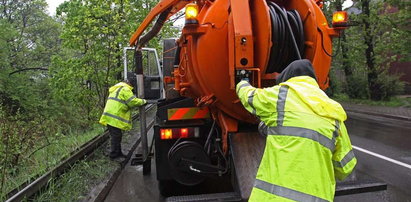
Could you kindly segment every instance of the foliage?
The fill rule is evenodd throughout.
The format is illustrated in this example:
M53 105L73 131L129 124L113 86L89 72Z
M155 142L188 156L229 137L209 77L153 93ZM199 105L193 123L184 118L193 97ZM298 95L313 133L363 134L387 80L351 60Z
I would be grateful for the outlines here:
M73 0L64 3L58 8L57 15L64 23L63 31L61 37L63 41L63 46L65 50L62 54L53 58L53 65L49 73L53 76L51 84L53 87L55 95L65 100L71 99L76 106L76 113L95 121L100 114L108 95L108 88L112 85L121 80L122 66L122 48L128 45L128 40L137 26L137 22L141 22L151 8L155 5L156 1L137 1L129 0L123 1L113 0L109 1L95 0ZM161 35L168 37L175 33L166 25ZM153 41L151 45L158 46L158 39Z
M28 155L40 140L47 138L44 134L54 133L55 127L49 127L50 120L45 120L37 116L39 115L32 114L32 116L23 116L19 111L13 116L7 115L4 110L0 107L0 130L1 134L0 151L0 194L9 191L10 182L15 182L15 180L10 180L21 174L23 169L22 165L29 163L33 159L27 158Z
M80 143L89 140L90 134L84 133L94 127L105 104L108 87L121 80L122 64L122 48L128 45L128 40L137 26L154 6L158 1L148 0L141 1L135 0L75 0L67 1L59 7L55 18L48 16L46 10L47 5L45 0L19 1L10 0L0 1L0 62L0 193L0 198L4 197L4 193L37 174L44 172L59 162L62 157L77 147ZM149 46L159 48L161 38L174 36L176 32L168 21L159 36L150 42Z
M103 181L108 174L113 171L119 166L117 162L111 161L105 156L103 154L103 150L98 150L100 151L96 151L92 158L86 161L81 161L75 164L70 171L61 176L60 178L52 180L49 184L49 188L42 193L37 197L36 197L35 201L75 201L88 200L83 196L90 190L96 186L102 181Z
M335 68L331 67L329 75L329 86L326 90L327 95L332 96L333 96L342 92L342 83L341 79L338 78L337 74L339 74L335 71L337 71Z
M50 17L44 13L46 5L44 1L36 0L38 1L4 1L0 4L0 8L3 12L0 15L0 44L2 44L0 57L2 73L0 75L0 88L1 102L11 113L15 113L19 109L23 112L40 112L44 115L48 112L43 108L48 104L47 101L49 91L47 85L46 71L27 71L16 73L11 75L10 73L17 71L21 71L28 68L35 69L47 69L50 63L50 56L59 50L59 42L58 38L59 32L59 24Z
M337 101L340 102L347 103L351 103L363 105L379 106L394 107L400 107L411 108L411 97L399 97L401 96L396 97L392 97L388 100L381 101L377 101L366 99L353 99L348 96L349 95L343 94L335 94L332 98Z
M5 194L21 184L35 177L43 174L58 164L73 151L96 136L98 134L103 132L102 127L96 127L96 129L86 133L73 131L72 134L64 135L55 131L56 127L50 127L52 122L45 119L42 123L36 122L37 118L33 118L28 121L21 121L24 119L20 113L12 117L5 117L4 113L0 113L0 129L2 136L0 147L0 191L0 198L3 198Z
M367 84L366 73L365 71L361 72L359 71L355 71L351 76L347 78L347 85L346 83L347 94L352 98L363 99L367 99L369 94L368 88L365 86L369 85Z
M399 61L406 62L410 62L410 46L402 41L409 41L411 38L409 27L411 14L410 9L410 4L400 0L373 1L367 0L362 0L355 3L352 9L356 9L361 13L357 14L351 13L350 17L351 23L356 25L348 28L345 32L342 37L341 47L333 46L336 48L343 48L342 54L333 59L333 67L343 70L345 74L344 91L352 98L370 98L376 100L385 100L402 92L403 87L403 83L399 81L398 75L393 75L388 73L391 63ZM343 1L335 0L328 4L325 8L328 13L337 7Z

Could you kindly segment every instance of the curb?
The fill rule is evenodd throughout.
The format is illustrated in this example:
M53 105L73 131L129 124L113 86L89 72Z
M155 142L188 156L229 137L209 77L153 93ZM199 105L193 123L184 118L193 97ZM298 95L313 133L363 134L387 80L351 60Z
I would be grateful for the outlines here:
M107 178L103 180L100 184L95 187L99 187L93 191L92 192L94 193L89 193L87 197L82 201L86 201L97 202L104 201L107 196L111 190L121 173L123 169L127 164L130 160L134 152L140 143L141 142L141 138L137 138L137 139L133 145L130 149L127 154L127 157L121 162L119 162L117 168L110 174L109 174Z
M346 108L345 111L350 112L365 114L376 116L379 116L387 118L402 120L407 121L411 121L411 117L397 115L385 114L373 112L367 111L355 110Z

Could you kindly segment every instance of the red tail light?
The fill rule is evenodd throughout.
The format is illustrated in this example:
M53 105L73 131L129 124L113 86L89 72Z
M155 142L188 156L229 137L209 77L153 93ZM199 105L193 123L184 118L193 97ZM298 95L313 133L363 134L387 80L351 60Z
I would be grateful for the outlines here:
M166 128L160 129L160 139L164 140L169 139L189 138L199 137L199 128L197 127L193 127L189 128Z
M180 130L180 137L183 138L187 138L188 136L188 128L183 128L181 129Z

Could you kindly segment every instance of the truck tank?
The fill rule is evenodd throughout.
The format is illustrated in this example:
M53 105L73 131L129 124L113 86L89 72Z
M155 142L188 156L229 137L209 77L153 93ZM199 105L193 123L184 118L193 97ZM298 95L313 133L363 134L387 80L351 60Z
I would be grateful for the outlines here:
M245 110L239 101L235 91L236 75L241 74L247 74L251 84L256 87L269 87L274 85L276 76L292 61L299 58L309 59L313 63L320 87L324 90L328 85L328 75L331 61L332 43L331 38L339 35L339 29L329 27L326 19L320 8L322 4L322 0L238 0L234 1L226 0L199 0L193 5L198 8L198 14L195 19L186 20L186 23L178 40L178 60L174 69L172 77L167 79L168 82L174 82L175 88L182 96L194 98L198 106L208 106L214 119L218 121L223 133L223 149L227 151L227 133L238 131L238 122L257 123L256 118ZM192 1L163 0L152 10L131 38L130 44L138 48L142 46L160 30L163 22ZM156 16L159 16L152 29L141 36Z

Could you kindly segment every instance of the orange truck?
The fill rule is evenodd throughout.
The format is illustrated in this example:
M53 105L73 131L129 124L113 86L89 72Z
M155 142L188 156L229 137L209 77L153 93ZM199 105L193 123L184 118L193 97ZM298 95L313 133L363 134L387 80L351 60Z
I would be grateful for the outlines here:
M196 1L184 0L161 0L150 12L130 39L130 46L135 48L137 60L135 72L143 79L144 75L140 53L145 44L159 32L165 21L185 8L185 22L179 38L165 41L163 61L162 76L166 98L157 104L156 122L154 126L154 141L157 178L161 194L166 195L177 195L175 187L180 186L186 187L197 186L209 178L226 178L230 175L234 192L213 196L224 200L248 199L265 143L264 138L258 135L256 117L246 111L240 102L235 91L236 80L246 77L254 87L273 87L277 75L292 61L302 58L309 59L313 64L320 87L325 90L329 84L328 75L331 62L332 38L337 37L347 24L347 16L345 12L336 12L333 17L333 26L330 28L321 8L323 4L322 0L200 0ZM153 86L148 82L141 82L147 94ZM146 30L153 23L151 28Z

